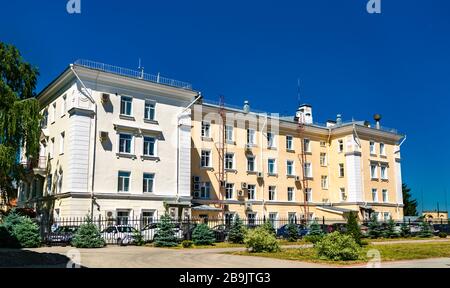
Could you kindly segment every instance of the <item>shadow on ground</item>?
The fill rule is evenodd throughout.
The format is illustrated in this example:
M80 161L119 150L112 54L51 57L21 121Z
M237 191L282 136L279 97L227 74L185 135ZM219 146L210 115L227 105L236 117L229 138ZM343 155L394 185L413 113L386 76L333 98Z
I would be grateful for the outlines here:
M67 256L55 253L40 253L32 251L17 249L0 249L0 268L18 268L22 267L41 268L66 268L71 259Z

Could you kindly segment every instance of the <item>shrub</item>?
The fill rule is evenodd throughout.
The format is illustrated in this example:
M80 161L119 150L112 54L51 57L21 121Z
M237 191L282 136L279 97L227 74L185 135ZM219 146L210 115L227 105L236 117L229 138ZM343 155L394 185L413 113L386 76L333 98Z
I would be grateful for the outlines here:
M410 237L411 235L411 231L409 225L407 223L403 222L401 225L400 230L401 228L400 235L402 237Z
M315 219L310 225L309 230L309 231L308 235L315 236L323 236L324 234L324 233L320 226Z
M143 236L139 230L134 230L133 233L132 237L133 239L133 243L137 246L143 246L145 243Z
M15 237L22 248L35 248L40 246L41 242L39 231L39 226L35 223L28 217L21 216L21 221L17 224L12 227L12 236Z
M195 245L212 245L215 241L215 236L213 231L205 224L200 224L193 230L192 239Z
M421 228L419 233L418 234L419 237L425 238L429 238L433 236L433 230L431 224L430 224L425 220L421 222L420 228Z
M321 241L324 236L325 235L306 235L306 236L302 238L307 242L315 244L316 243L320 241Z
M276 231L273 225L270 221L265 221L263 225L261 225L261 227L271 234L275 236L276 236Z
M100 248L105 246L105 240L102 238L99 230L90 217L86 217L86 221L79 227L72 240L71 244L77 248Z
M181 242L182 247L185 248L191 248L193 246L194 242L190 240L185 240Z
M322 258L336 261L343 260L345 261L350 260L354 260L358 259L360 250L359 245L355 241L352 236L344 234L338 232L334 232L323 237L323 239L315 244L315 248L317 252L319 257Z
M252 252L276 252L280 250L280 248L275 236L275 235L270 232L264 227L259 227L249 231L248 232L244 240L246 247Z
M177 239L175 235L175 226L172 222L170 215L166 212L165 214L161 216L160 222L157 225L157 232L154 237L154 242L156 247L173 247L178 245Z
M297 225L293 223L289 223L286 227L286 236L288 241L291 242L295 242L299 237L298 233L298 229Z
M232 224L229 232L229 236L228 240L232 243L235 243L240 244L244 242L244 238L246 233L246 230L241 219L237 215L236 217Z
M0 248L20 248L20 244L16 238L12 236L10 232L5 225L0 225Z
M395 223L393 219L391 218L390 218L387 223L387 225L384 231L383 232L383 236L386 238L395 238L399 236L397 232L395 230Z
M357 213L355 213L351 212L348 217L347 219L346 230L346 234L352 236L356 243L361 246L361 242L362 234L359 226L357 220Z
M441 232L437 235L441 238L447 238L447 233L443 232Z
M368 236L373 239L374 239L378 238L382 236L382 229L380 224L375 214L373 214L369 223L368 224Z

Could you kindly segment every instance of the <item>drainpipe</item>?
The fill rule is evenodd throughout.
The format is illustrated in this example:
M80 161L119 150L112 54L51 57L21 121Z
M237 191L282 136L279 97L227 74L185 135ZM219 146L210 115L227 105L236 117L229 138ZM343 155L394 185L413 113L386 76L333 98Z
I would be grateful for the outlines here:
M260 155L261 169L261 173L263 174L263 178L264 180L264 169L263 150L263 145L264 141L263 132L267 124L267 120L268 120L267 114L266 113L264 123L261 129L260 140ZM266 212L265 201L264 197L265 193L265 181L263 180L262 185L263 191L262 195L263 205L263 216L265 216Z
M93 215L94 201L95 199L94 194L94 190L95 168L96 156L97 124L97 105L93 97L87 88L84 83L76 72L73 64L70 64L70 68L78 80L85 90L89 100L94 104L94 136L94 142L92 164L92 168L91 199L91 208L90 215L91 219L93 219Z

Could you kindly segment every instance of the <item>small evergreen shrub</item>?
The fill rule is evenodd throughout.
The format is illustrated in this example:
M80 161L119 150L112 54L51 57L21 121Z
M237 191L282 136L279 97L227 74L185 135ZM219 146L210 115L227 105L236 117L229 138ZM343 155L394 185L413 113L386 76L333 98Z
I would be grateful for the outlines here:
M105 241L102 237L99 230L90 217L86 217L86 221L79 227L72 240L72 245L77 248L100 248L106 246Z
M133 240L133 244L135 244L137 246L143 246L145 243L143 236L140 231L136 229L136 230L133 231L133 235L132 236Z
M276 252L280 250L279 245L274 234L270 232L264 227L262 226L249 231L245 237L244 242L247 248L252 252Z
M383 232L380 224L375 214L373 214L369 223L368 224L368 237L374 239L379 238L382 236L382 232Z
M182 247L185 248L191 248L193 246L194 242L190 240L185 240L181 242Z
M243 224L243 221L238 217L240 216L236 216L236 217L232 224L229 232L228 239L231 243L241 244L244 242L244 238L246 233L246 230Z
M12 227L12 236L15 237L22 248L35 248L40 246L41 242L39 230L39 226L35 223L29 218L21 215L21 221Z
M307 235L302 238L307 242L314 244L320 241L321 241L324 236L322 235Z
M400 235L402 237L410 237L411 235L411 231L409 225L407 223L403 222L401 225L400 230L401 228Z
M431 225L431 224L424 220L424 221L421 222L420 228L421 228L419 233L418 234L419 237L425 238L429 238L433 236L433 229Z
M289 242L295 242L299 238L298 231L298 227L297 225L293 223L289 223L286 227L286 237Z
M154 237L154 243L156 247L173 247L178 245L178 242L175 233L175 225L174 225L170 216L167 212L163 216L162 214L160 221L157 225L157 231Z
M270 221L265 221L263 225L261 225L261 227L271 234L275 236L276 236L276 231L273 225Z
M193 231L192 238L195 245L213 245L215 241L215 236L213 231L205 224L199 224Z
M346 234L352 236L356 243L361 246L361 241L362 235L358 222L357 217L357 213L355 213L351 212L348 217L347 219L346 230Z
M390 218L387 223L387 225L384 231L383 232L383 237L388 238L395 238L399 236L397 232L395 230L395 223L393 219L391 218Z
M359 258L360 247L353 238L352 236L346 234L342 234L338 232L333 232L323 237L323 239L315 244L315 248L317 253L320 258L337 261L344 260L342 261L355 260Z
M447 233L443 232L441 232L437 235L441 238L447 238L448 234L447 236Z

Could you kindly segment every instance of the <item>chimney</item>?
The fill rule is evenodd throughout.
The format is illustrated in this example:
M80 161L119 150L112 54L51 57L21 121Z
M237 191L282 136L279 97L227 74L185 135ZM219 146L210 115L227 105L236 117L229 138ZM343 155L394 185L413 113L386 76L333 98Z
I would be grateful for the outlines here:
M382 118L383 117L379 114L375 114L374 117L375 122L376 120L376 129L380 129L380 121Z
M295 119L300 123L307 124L313 124L312 107L313 106L306 104L302 104L298 109L296 113Z
M337 114L336 123L337 125L341 125L342 123L342 115L341 114Z
M249 101L245 100L244 103L243 110L245 114L249 113L250 112L250 108Z
M326 124L327 128L328 128L332 127L336 125L336 121L332 120L327 120Z

